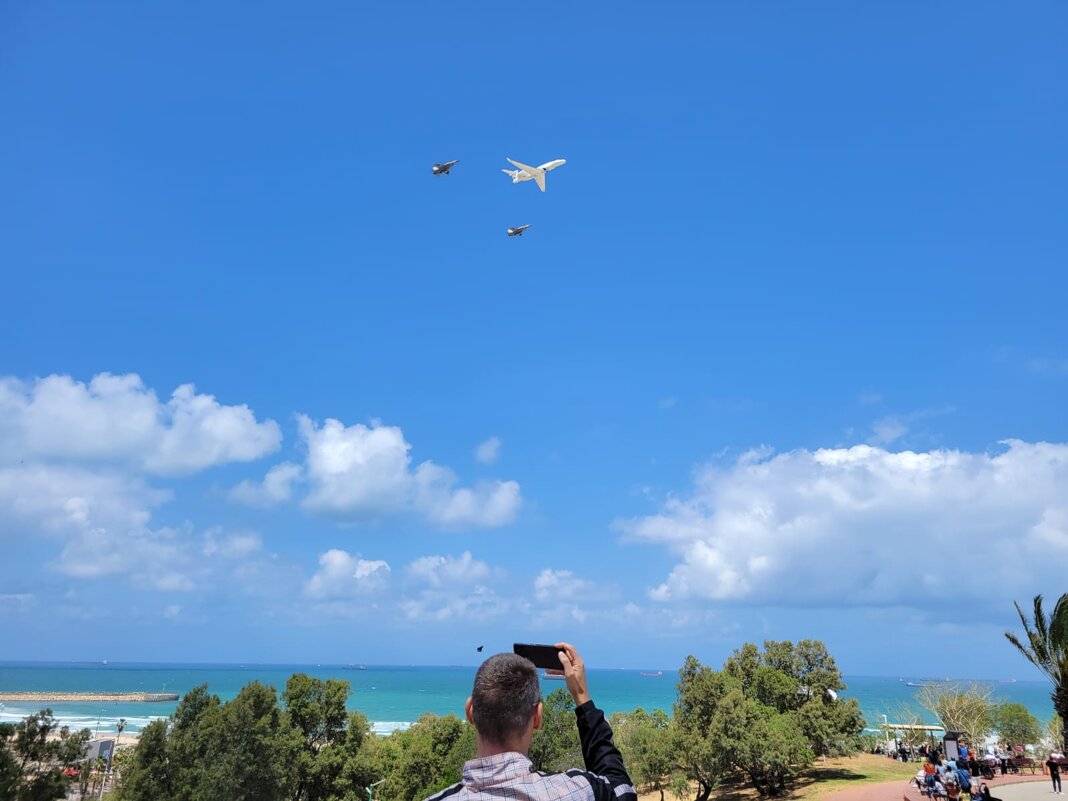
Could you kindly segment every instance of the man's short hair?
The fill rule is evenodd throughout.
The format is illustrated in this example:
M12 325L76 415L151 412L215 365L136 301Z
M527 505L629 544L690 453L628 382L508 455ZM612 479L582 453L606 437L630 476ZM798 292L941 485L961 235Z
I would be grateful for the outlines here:
M475 677L472 694L472 715L476 729L482 738L498 745L503 745L524 732L529 724L541 697L537 671L532 662L513 653L501 653L487 659L479 668Z

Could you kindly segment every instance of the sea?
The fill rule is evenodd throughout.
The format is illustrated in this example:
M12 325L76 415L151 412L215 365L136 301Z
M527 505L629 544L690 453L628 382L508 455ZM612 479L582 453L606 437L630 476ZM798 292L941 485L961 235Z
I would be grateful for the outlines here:
M166 692L182 694L201 684L225 701L234 697L243 686L255 680L281 690L292 673L304 673L322 679L333 678L346 680L352 689L348 708L362 712L371 722L374 731L382 735L409 727L423 713L463 715L463 705L471 690L475 667L302 665L0 662L0 692ZM57 719L75 729L88 728L96 734L115 733L118 719L125 719L127 732L138 732L153 719L171 716L178 702L118 703L30 703L0 700L0 721L17 721L48 705ZM676 697L676 670L652 671L589 669L587 675L592 697L605 712L662 709L670 713ZM903 704L919 709L914 685L922 680L899 677L845 676L844 697L857 699L870 728L876 730L886 715L892 723ZM988 680L998 700L1021 703L1045 724L1053 715L1049 682ZM545 694L565 684L559 680L542 680ZM936 722L927 713L927 722Z

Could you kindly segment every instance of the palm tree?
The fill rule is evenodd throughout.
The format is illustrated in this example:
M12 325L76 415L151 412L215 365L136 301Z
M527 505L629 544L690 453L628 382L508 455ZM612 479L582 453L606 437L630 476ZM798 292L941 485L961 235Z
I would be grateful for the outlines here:
M1055 709L1064 724L1064 741L1062 745L1064 752L1068 754L1068 592L1060 597L1048 619L1044 614L1041 594L1034 597L1033 628L1017 602L1015 603L1026 637L1026 644L1011 632L1005 632L1005 636L1030 661L1051 679L1054 687L1051 697Z

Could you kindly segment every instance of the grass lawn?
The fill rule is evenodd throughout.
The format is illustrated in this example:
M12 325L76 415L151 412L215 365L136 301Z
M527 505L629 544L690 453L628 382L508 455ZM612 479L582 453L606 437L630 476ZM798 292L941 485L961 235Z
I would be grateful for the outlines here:
M833 791L861 784L898 780L905 782L916 773L919 763L901 763L883 756L862 754L852 757L828 759L826 763L819 760L797 778L792 791L782 798L792 801L817 801ZM725 782L712 793L711 801L758 801L760 797L752 788L739 779ZM659 793L642 793L638 801L659 801ZM679 801L667 793L664 801ZM692 801L696 792L681 801Z
M921 765L917 763L903 763L878 755L865 754L847 758L829 759L826 766L818 763L814 765L800 778L794 792L788 797L802 801L815 801L832 791L859 784L874 783L896 780L904 782L913 777Z

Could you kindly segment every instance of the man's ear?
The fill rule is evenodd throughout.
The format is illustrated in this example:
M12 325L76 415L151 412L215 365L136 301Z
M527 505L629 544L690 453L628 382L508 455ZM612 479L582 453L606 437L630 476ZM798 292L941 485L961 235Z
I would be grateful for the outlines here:
M465 703L465 716L467 721L472 725L474 725L473 714L473 706L472 699L470 696Z
M539 702L536 707L533 719L533 730L537 730L541 728L543 720L543 706L541 702Z

